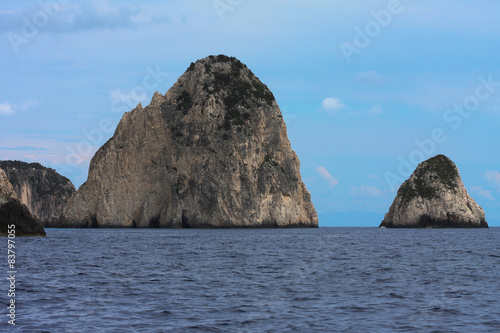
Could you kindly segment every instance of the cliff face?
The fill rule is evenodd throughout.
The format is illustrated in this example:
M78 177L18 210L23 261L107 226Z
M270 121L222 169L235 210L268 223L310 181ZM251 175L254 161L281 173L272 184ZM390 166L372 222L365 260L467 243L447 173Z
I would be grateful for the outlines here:
M318 219L309 194L301 180L298 158L291 148L281 113L272 93L248 68L236 59L220 55L207 57L192 64L165 95L155 93L150 105L144 108L140 105L123 116L114 135L95 155L91 161L88 180L68 203L59 221L60 226L77 227L318 227Z
M70 180L62 176L52 169L44 167L37 163L29 163L18 161L0 161L0 166L5 172L9 180L22 203L28 207L31 213L39 217L46 226L49 226L49 222L53 218L59 217L62 212L64 206L68 200L76 191Z
M485 217L485 213L469 195L462 182L456 165L444 155L438 155L419 164L411 177L402 184L393 203L380 226L391 227L402 227L415 228L436 227L447 228L445 227L465 228L472 227L477 228L488 227Z
M0 168L0 236L8 236L9 225L15 225L15 236L45 236L45 232L41 223L40 220L33 216L25 205L21 203L7 177L4 171Z

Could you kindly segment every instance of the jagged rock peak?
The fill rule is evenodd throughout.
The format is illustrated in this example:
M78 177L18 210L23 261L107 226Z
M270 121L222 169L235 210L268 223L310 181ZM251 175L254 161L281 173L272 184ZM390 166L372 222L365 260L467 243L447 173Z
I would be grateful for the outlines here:
M418 228L433 227L444 228L448 227L479 228L488 227L483 210L469 195L462 181L457 167L449 158L443 155L438 155L419 164L413 174L400 187L394 201L380 226L389 227L397 227Z
M15 236L45 236L45 231L39 219L33 216L25 205L21 203L7 177L4 170L0 169L0 236L7 236L10 230L15 230ZM14 225L16 228L9 228L10 225Z
M282 115L272 93L247 67L235 58L220 55L207 57L191 64L186 71L164 95L155 93L150 104L144 108L137 108L124 114L112 138L97 151L91 162L88 179L69 202L59 220L59 226L81 227L317 227L318 219L309 194L301 180L298 158L291 148Z
M27 206L31 213L41 219L43 223L47 226L53 218L59 217L66 202L76 191L74 186L69 179L59 174L53 169L45 167L38 163L30 163L19 161L12 161L6 160L0 162L0 166L5 172L9 181L12 185L21 202Z
M150 106L158 106L162 104L165 100L165 97L157 91L156 91L153 96L151 101Z

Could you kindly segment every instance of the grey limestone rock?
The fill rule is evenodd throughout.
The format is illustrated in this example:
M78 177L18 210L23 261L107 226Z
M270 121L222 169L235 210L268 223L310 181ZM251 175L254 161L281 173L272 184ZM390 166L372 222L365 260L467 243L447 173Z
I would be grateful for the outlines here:
M462 181L457 167L450 159L443 155L438 155L419 164L413 174L400 187L394 201L380 226L384 227L405 228L488 228L483 209L470 197Z
M27 207L21 203L18 197L8 179L4 171L0 168L0 236L8 236L9 225L15 225L15 236L46 236L45 231L40 220L32 215Z
M0 166L5 172L10 183L11 183L21 202L27 206L31 213L39 218L45 226L50 226L50 221L60 216L65 204L76 191L74 186L69 179L59 174L54 170L43 166L38 163L28 163L20 161L7 161L0 161Z
M165 95L155 93L150 104L145 107L139 105L133 110L124 114L112 138L99 149L91 161L88 179L70 200L58 222L61 227L173 227L177 228L228 227L318 227L318 219L309 194L301 179L298 156L291 149L282 115L271 91L243 64L235 58L220 55L207 57L192 64Z

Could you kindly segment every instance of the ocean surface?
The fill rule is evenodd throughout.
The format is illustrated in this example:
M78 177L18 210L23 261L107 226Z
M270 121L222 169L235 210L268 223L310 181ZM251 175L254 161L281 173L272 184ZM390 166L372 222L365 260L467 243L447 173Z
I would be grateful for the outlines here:
M0 331L15 332L371 332L500 332L500 228L480 229L430 229L321 228L317 229L270 229L232 230L47 229L47 238L17 238L16 328L7 324L7 281L1 278L0 300L4 309ZM0 238L5 256L2 274L7 277L6 238Z

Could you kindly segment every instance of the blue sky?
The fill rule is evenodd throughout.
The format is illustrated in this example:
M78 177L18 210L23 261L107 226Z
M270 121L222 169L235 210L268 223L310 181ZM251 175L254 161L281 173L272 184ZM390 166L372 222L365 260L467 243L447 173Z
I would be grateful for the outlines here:
M407 178L418 162L442 152L456 163L469 193L482 206L491 225L500 225L500 156L498 147L500 115L499 19L500 2L491 0L476 2L466 1L394 0L386 1L254 0L70 1L45 0L41 1L3 1L0 10L0 158L36 161L54 168L72 180L77 187L86 180L89 162L94 153L112 134L123 113L139 103L148 104L155 91L166 92L191 62L212 54L225 54L239 58L272 90L285 117L290 140L301 161L301 172L320 217L320 225L346 225L334 218L335 212L357 216L374 216L373 220L346 223L350 225L377 225L394 198L398 183Z

